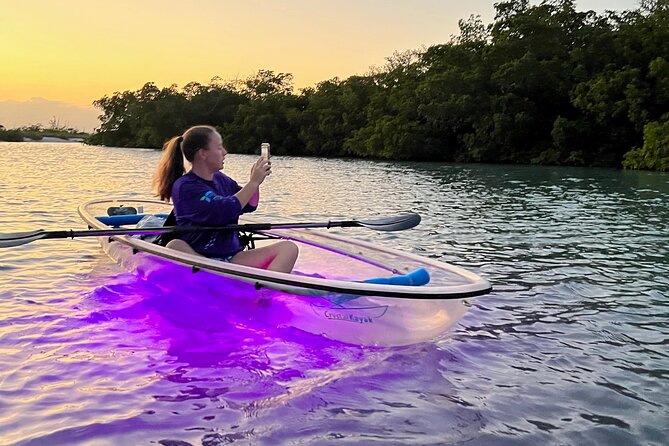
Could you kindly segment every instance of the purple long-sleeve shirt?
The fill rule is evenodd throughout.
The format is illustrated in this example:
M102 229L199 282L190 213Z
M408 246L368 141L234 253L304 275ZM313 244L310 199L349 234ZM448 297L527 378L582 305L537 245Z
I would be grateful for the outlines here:
M243 209L238 199L234 195L242 188L234 180L220 172L215 173L210 182L190 171L175 182L172 189L172 198L177 224L183 226L214 226L232 224L237 224L241 214L256 210L256 206L246 205ZM227 258L245 249L239 239L238 231L234 230L217 232L196 232L179 234L179 238L187 242L197 252L208 257Z

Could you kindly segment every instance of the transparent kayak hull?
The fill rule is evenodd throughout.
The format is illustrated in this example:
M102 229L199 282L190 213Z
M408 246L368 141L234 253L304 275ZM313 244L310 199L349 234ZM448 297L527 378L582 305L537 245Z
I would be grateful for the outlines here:
M350 238L332 234L323 229L283 229L263 231L264 235L291 240L301 249L293 274L278 273L186 254L156 245L137 237L124 235L99 238L102 248L113 260L154 284L170 290L170 297L179 289L190 296L199 296L210 305L213 299L230 311L247 311L255 319L274 326L292 327L343 342L363 345L398 346L429 341L441 336L460 320L467 310L466 299L489 292L491 288L487 281L470 272L448 264ZM91 229L110 229L95 217L106 216L108 208L121 206L136 209L143 214L168 214L172 205L150 200L118 199L91 201L79 206L79 214ZM423 286L387 285L364 283L366 279L405 274L418 268L428 269L431 278L430 283ZM256 246L273 241L257 241Z

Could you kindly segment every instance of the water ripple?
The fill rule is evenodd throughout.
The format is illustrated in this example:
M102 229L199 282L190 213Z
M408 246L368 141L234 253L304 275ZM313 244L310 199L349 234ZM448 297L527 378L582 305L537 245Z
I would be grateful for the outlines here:
M9 445L108 444L214 445L225 444L597 444L660 445L666 442L669 318L669 181L666 174L592 169L510 166L452 165L274 157L272 177L263 185L261 214L269 220L290 216L307 221L357 218L415 210L424 217L420 227L401 233L377 233L357 228L333 231L460 265L485 276L495 284L493 294L470 301L470 310L451 334L428 344L391 349L367 348L342 344L291 328L266 326L227 306L171 291L128 273L103 256L94 239L39 241L0 252L0 443ZM153 151L50 143L0 143L0 199L2 232L83 228L75 209L83 201L105 195L150 197L151 175L161 153ZM229 155L226 172L243 183L253 157Z

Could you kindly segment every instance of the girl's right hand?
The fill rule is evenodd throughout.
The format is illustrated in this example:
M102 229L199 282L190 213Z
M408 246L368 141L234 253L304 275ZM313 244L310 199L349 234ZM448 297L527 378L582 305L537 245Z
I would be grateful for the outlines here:
M263 158L259 158L252 166L250 176L250 181L259 185L264 181L267 176L271 174L271 163L267 160Z

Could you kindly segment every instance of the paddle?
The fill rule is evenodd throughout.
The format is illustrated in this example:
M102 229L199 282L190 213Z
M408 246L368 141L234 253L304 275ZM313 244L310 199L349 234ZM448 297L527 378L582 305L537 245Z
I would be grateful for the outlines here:
M155 228L80 230L47 231L43 230L8 234L0 234L0 248L17 246L30 243L37 240L48 239L60 239L80 237L99 236L132 235L151 235L167 233L177 233L207 231L238 230L252 232L281 229L315 228L350 227L362 227L379 231L397 231L412 228L419 224L421 219L417 213L407 213L405 214L372 220L359 220L299 223L261 223L229 225L213 227L177 226Z

